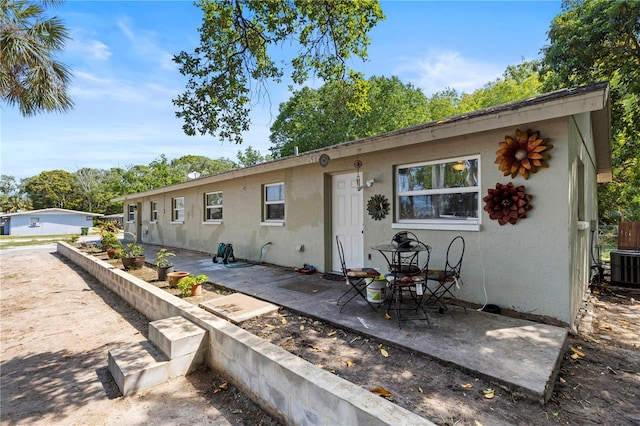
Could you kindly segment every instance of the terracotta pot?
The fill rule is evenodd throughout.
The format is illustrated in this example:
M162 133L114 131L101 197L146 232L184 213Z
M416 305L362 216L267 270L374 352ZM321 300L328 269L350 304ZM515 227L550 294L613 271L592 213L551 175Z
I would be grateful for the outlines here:
M123 250L120 248L108 248L107 250L107 254L109 258L110 259L112 259Z
M194 296L200 296L202 293L202 284L195 284L191 289L191 295Z
M189 272L181 271L174 271L176 272L171 272L167 274L168 282L169 280L170 287L175 288L177 288L177 285L180 280L185 277L190 275L190 273Z

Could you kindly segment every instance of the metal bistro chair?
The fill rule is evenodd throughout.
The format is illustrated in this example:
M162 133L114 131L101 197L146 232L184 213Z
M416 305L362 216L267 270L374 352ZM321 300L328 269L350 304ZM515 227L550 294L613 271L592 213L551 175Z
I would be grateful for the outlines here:
M342 272L346 282L351 287L341 295L337 302L337 305L341 305L340 313L346 304L347 304L359 295L364 299L374 312L378 311L367 298L366 290L368 285L367 278L372 279L377 277L381 274L376 269L372 268L347 268L345 260L344 249L342 244L337 235L336 238L336 242L341 264Z
M433 281L437 283L433 291L427 284L427 289L429 293L426 303L432 303L438 306L440 313L446 311L453 315L444 302L445 298L453 300L459 305L458 299L453 292L455 288L459 289L462 282L460 275L465 248L465 242L462 236L456 236L450 243L447 250L445 268L443 269L434 269L428 270L427 277L427 281ZM462 306L466 315L466 307L462 304Z
M386 275L390 288L390 299L387 309L387 317L392 307L398 320L399 328L403 319L426 320L429 325L429 319L423 303L427 300L424 293L426 286L426 279L431 251L431 247L419 241L413 234L403 232L399 237L397 233L393 240L397 245L394 263L390 265L390 273ZM422 313L422 316L402 317L404 312ZM419 256L426 254L426 259L419 265Z

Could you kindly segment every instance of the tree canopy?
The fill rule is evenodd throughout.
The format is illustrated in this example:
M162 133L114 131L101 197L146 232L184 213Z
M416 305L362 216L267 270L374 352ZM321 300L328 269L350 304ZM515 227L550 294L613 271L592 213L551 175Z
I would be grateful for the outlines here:
M35 176L23 179L19 185L13 176L2 175L0 179L0 211L11 212L19 210L38 209L54 207L108 214L122 212L122 203L112 203L112 199L122 195L145 191L186 181L189 173L196 171L203 176L219 173L237 168L237 164L230 160L222 158L215 160L204 156L186 155L170 161L163 154L148 165L132 165L125 168L100 169L82 168L73 173L62 170L44 171Z
M68 91L68 85L71 75L68 67L54 58L60 52L69 36L66 28L58 17L45 18L45 6L62 2L57 0L32 1L22 0L0 0L0 95L3 101L9 105L18 105L20 111L23 116L31 116L41 112L65 112L74 106Z
M271 128L271 150L275 158L293 155L295 146L303 152L375 135L450 116L529 97L540 93L541 87L537 70L537 63L530 61L507 67L502 77L486 84L480 89L468 94L446 89L427 98L421 90L409 84L402 83L397 77L373 77L363 82L365 87L367 109L363 112L356 113L347 106L356 92L350 83L340 82L327 83L318 89L304 88L294 92L290 99L280 105L279 113Z
M428 100L421 90L414 87L410 84L404 84L396 77L373 77L363 82L365 87L367 110L357 113L348 107L354 96L358 96L352 84L347 82L337 82L327 83L317 90L306 87L294 92L288 101L280 105L279 113L271 128L271 141L273 145L270 149L276 158L292 155L295 147L304 152L398 129L424 122L429 120Z
M563 11L553 20L548 34L550 44L543 49L543 83L546 90L564 87L574 87L608 79L611 85L613 182L601 186L599 190L599 215L604 222L615 223L622 217L640 222L640 2L636 0L619 1L599 0L565 0L562 7Z
M311 74L327 82L351 79L357 82L361 78L347 68L347 61L353 57L366 58L369 41L367 33L384 17L377 0L361 0L357 1L329 0L320 3L312 0L201 0L196 4L204 11L200 30L200 45L191 53L183 51L173 58L180 67L180 72L188 78L186 90L173 101L178 110L175 115L184 120L183 130L188 135L207 134L238 143L242 142L241 132L248 130L250 124L249 113L251 99L264 94L267 81L281 82L285 74L285 66L290 68L290 77L294 84L303 84ZM290 46L298 51L289 61L280 61L278 51Z

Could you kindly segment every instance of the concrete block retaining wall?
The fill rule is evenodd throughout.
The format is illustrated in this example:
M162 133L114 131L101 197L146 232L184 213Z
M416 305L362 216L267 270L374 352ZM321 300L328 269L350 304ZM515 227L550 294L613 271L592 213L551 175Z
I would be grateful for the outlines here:
M67 243L58 242L57 249L59 253L87 271L104 285L152 321L177 316L183 316L206 330L209 334L205 362L211 368L224 373L241 389L267 410L288 424L303 425L432 425L435 424L320 368L200 308L172 295L105 262L83 253Z

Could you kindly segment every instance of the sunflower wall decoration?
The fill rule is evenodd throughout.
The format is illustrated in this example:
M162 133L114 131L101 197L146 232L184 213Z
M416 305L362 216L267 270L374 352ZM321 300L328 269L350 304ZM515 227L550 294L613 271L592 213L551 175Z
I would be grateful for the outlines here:
M376 194L371 197L367 204L367 209L370 216L375 220L380 220L384 219L389 212L389 202L385 196L381 194Z
M532 199L532 195L526 194L524 185L516 187L511 181L507 185L497 183L495 188L488 189L488 195L482 199L485 203L484 210L489 213L490 219L497 220L501 226L507 223L516 224L517 220L523 218L527 218L527 212L533 208L528 202Z
M553 148L553 145L547 144L549 138L540 138L540 132L529 129L525 132L521 132L518 128L514 138L508 135L505 136L505 141L500 142L500 149L496 152L497 156L495 163L499 165L499 169L504 172L504 176L510 175L513 179L519 174L528 179L530 173L536 173L539 167L547 168L548 164L544 161L551 158L547 151Z

